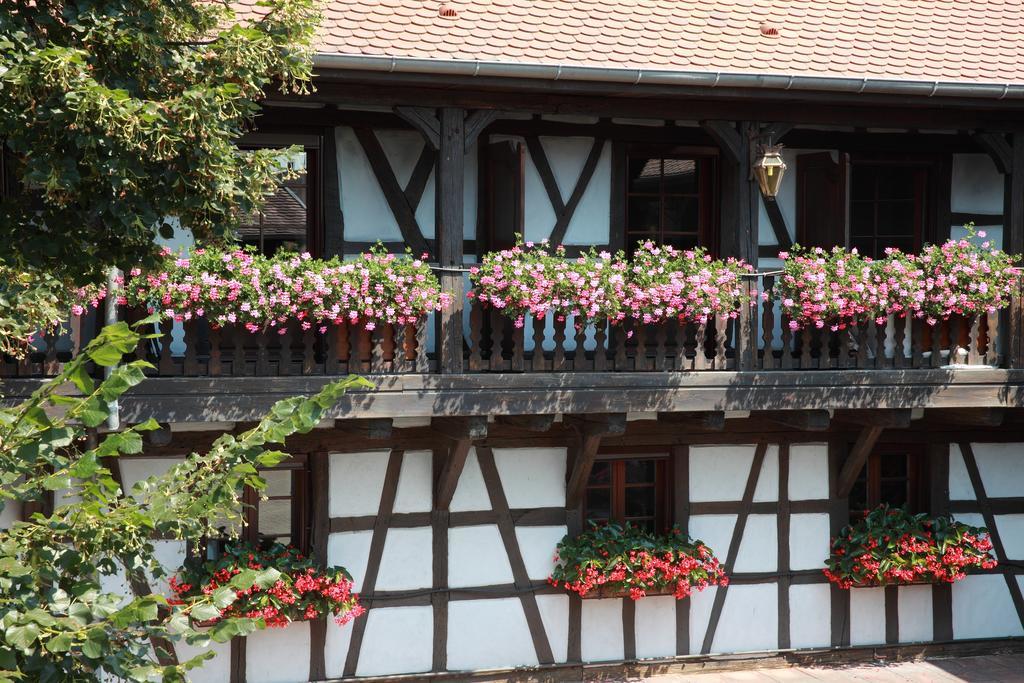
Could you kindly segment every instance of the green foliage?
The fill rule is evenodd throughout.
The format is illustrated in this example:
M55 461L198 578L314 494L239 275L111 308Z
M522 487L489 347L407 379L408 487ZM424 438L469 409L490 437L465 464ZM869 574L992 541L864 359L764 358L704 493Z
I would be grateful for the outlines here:
M175 606L158 594L126 597L106 590L100 578L126 571L132 576L163 576L164 570L154 556L153 538L193 540L216 533L213 519L240 527L242 515L241 493L243 486L265 487L256 468L277 464L286 454L269 446L282 443L290 434L309 432L347 388L371 386L355 376L328 384L317 395L280 400L257 426L243 433L221 435L206 454L193 453L163 474L139 482L130 493L121 491L108 466L115 457L143 452L142 433L158 426L151 421L99 437L91 429L106 420L109 403L143 380L146 364L136 361L114 367L109 379L97 384L86 372L86 363L111 368L136 347L140 336L124 323L106 327L58 377L42 386L20 406L0 410L0 501L41 501L47 492L60 490L68 497L49 514L35 513L29 522L18 522L0 536L0 680L55 681L99 680L98 670L130 680L183 681L184 671L201 664L202 656L176 666L162 666L152 658L150 639L185 640L200 647L212 640L223 641L266 625L259 619L226 619L204 633L191 628L190 615L208 613L224 600L224 595L205 595ZM245 577L253 583L268 579L256 573Z
M159 256L153 241L157 233L169 238L179 223L200 238L229 238L236 216L253 211L282 175L281 151L268 149L239 154L233 142L248 129L265 92L276 85L285 93L306 90L311 72L311 38L320 15L315 0L260 0L253 18L236 16L233 3L194 0L8 0L0 16L0 137L6 140L16 178L29 190L0 200L0 260L10 266L53 273L79 284L99 282L106 266L154 265Z

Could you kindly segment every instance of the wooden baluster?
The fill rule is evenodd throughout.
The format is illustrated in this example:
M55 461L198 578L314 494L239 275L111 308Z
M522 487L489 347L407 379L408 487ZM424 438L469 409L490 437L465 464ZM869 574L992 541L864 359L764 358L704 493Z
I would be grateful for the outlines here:
M753 312L749 304L741 304L737 318L733 319L735 364L737 370L751 370L755 368L757 350L754 330L755 324L753 317ZM749 287L751 283L747 282L745 286L749 294Z
M555 315L553 322L554 333L553 340L554 338L553 372L564 372L568 369L567 366L565 352L565 344L566 336L565 331L566 325L566 321L564 317Z
M809 325L800 330L797 336L797 341L800 351L800 369L809 369L813 368L813 361L811 353L812 349L812 335L815 333L816 329L813 325Z
M505 326L507 318L497 309L490 309L491 333L491 344L489 370L499 372L504 370L504 351L503 347L504 341Z
M793 368L793 355L792 351L793 331L790 326L788 316L782 315L781 342L782 346L781 350L780 363L782 369L788 370Z
M847 369L850 365L850 352L849 343L851 331L845 326L835 332L838 336L837 366L842 369Z
M966 362L970 365L982 365L981 340L981 334L982 314L972 316L970 324L968 353Z
M517 326L513 325L511 338L512 344L512 356L510 366L511 371L518 372L523 372L525 368L524 352L525 338L525 321L523 326Z
M999 327L1000 311L987 312L987 346L985 356L985 363L992 366L998 366L1000 362L999 353Z
M635 326L635 333L636 341L634 367L635 371L645 371L650 369L647 356L647 330L648 326L638 321Z
M930 327L932 340L931 348L930 367L937 368L943 364L941 351L942 347L941 340L943 328L943 324L941 321Z
M174 321L170 319L165 319L160 322L160 352L158 366L158 371L161 376L171 376L177 374L174 361L171 354L172 332Z
M893 317L893 324L895 328L893 362L893 366L898 369L906 368L906 357L905 350L907 317Z
M574 342L575 347L573 361L573 370L578 373L589 370L586 354L585 344L586 342L586 321L581 321L577 318L575 327Z
M57 355L57 342L58 336L55 329L52 328L43 335L43 341L45 345L43 364L43 374L46 376L53 376L59 373L60 369L60 365Z
M729 322L728 316L720 314L715 317L715 346L714 369L719 370L723 370L727 369L727 341Z
M483 368L483 363L481 351L481 345L483 330L483 313L482 306L478 300L473 299L470 308L469 322L470 332L470 353L468 362L469 370L474 371L481 371Z
M255 369L255 375L261 377L270 376L270 363L268 346L271 332L269 329L263 329L256 333L256 343L257 347Z
M336 375L340 374L341 347L341 341L343 337L343 324L335 324L331 323L328 327L325 343L324 374L329 375Z
M385 351L386 337L390 332L390 326L379 323L377 323L372 331L370 336L371 342L370 354L371 372L377 374L386 372L385 363Z
M875 342L875 367L879 369L886 368L888 364L886 348L888 325L886 324L879 325L875 322L874 326Z
M669 320L664 320L657 324L655 331L655 355L653 369L663 373L666 369L666 346L667 344Z
M417 321L416 326L416 333L415 337L416 341L415 369L417 373L425 374L429 372L429 361L427 343L427 318L425 317Z
M773 349L773 338L775 326L774 317L774 301L770 298L767 300L761 300L760 304L762 307L762 334L763 348L761 360L761 365L762 369L768 370L772 369L776 366ZM771 292L774 285L774 276L765 276L763 282L763 288L765 292Z
M868 336L866 332L866 326L871 323L854 322L852 329L857 345L855 366L859 369L864 369L868 367Z
M595 345L593 366L594 372L605 372L607 369L607 350L606 346L608 321L605 319L599 319L594 322L595 330Z
M707 322L700 322L697 326L695 336L694 370L702 370L707 369L708 365L707 350L706 346L707 340Z
M70 352L71 358L75 358L80 354L83 343L83 321L81 315L74 315L69 320L71 344ZM140 344L145 343L141 339Z
M546 370L546 360L544 354L543 344L545 335L545 317L532 316L532 334L533 348L530 369L536 372L541 372Z
M208 374L211 376L220 376L222 373L222 360L220 344L221 342L222 331L220 327L215 327L211 326L209 331L210 349L208 364Z
M278 375L285 376L292 375L291 370L292 356L291 345L293 330L290 322L285 324L280 329L286 330L283 335L278 335L276 330L274 333L279 338L278 367Z
M665 330L665 340L664 344L665 348L664 357L662 361L661 371L674 371L679 369L679 362L680 352L682 348L682 326L677 316L663 322ZM661 344L660 338L658 343Z
M224 329L229 330L232 345L231 352L231 370L233 376L242 376L246 374L246 358L245 343L247 339L251 339L251 336L241 324L234 324Z
M627 320L622 320L619 325L615 326L612 330L614 337L615 354L614 355L614 367L615 371L626 371L628 358L626 348L627 328L630 324Z
M184 375L192 377L197 376L199 372L198 355L199 335L198 320L192 319L183 323L185 351L183 366Z
M911 321L911 367L916 369L922 367L923 363L923 352L924 322L921 318L914 317Z
M952 365L962 363L962 358L963 348L960 341L962 326L962 320L960 316L954 314L949 321L949 349L948 364Z
M358 374L365 374L366 370L364 359L364 354L367 349L364 348L363 339L367 336L364 326L361 322L350 322L348 325L348 347L349 351L348 358L348 369L349 373Z
M696 334L698 325L691 321L682 321L680 325L681 342L680 357L678 367L679 371L687 371L695 368L697 352Z
M315 346L316 334L313 327L303 331L302 338L303 347L302 358L302 366L301 371L303 375L309 375L313 374L316 368Z

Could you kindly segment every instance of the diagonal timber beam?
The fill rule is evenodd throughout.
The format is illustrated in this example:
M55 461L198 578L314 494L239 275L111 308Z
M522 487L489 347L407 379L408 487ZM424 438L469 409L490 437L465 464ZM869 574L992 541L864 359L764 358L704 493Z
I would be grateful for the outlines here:
M837 490L835 496L839 498L847 498L852 490L854 484L867 461L884 428L878 425L869 425L862 428L851 450L844 463L837 481Z
M487 438L487 419L484 415L465 418L433 418L431 425L433 430L452 440L447 456L436 483L434 503L434 510L439 511L448 510L474 440Z
M579 438L574 450L573 466L566 485L566 509L575 509L580 505L601 440L606 435L624 433L626 425L626 414L608 414L606 415L567 416L562 420L577 431Z

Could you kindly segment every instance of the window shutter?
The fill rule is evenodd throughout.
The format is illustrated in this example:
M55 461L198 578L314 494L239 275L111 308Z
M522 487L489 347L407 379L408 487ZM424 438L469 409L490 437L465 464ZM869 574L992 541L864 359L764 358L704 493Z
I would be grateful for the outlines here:
M489 249L504 249L515 245L515 233L523 234L524 210L524 145L517 141L505 140L487 145L488 207Z
M820 152L797 155L797 242L804 246L817 246L829 249L835 246L846 246L846 155L840 154L838 164L829 152Z

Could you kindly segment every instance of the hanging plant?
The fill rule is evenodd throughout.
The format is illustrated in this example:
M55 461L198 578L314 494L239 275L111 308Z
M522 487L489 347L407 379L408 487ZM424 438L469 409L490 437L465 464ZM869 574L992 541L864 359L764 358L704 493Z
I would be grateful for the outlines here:
M992 569L998 564L991 554L992 544L986 529L966 525L947 516L930 517L925 514L913 515L904 510L883 505L870 512L858 522L844 528L832 542L831 553L826 561L825 576L841 588L894 585L914 583L950 583L963 579L970 568Z
M587 531L575 537L566 536L557 546L556 557L557 564L549 579L552 586L565 588L583 597L629 597L635 601L649 594L672 594L677 599L687 598L693 591L715 585L724 586L729 584L724 569L709 547L699 540L691 540L676 527L666 534L656 534L627 523L622 526L616 524L594 525Z
M279 544L263 549L244 543L233 543L226 546L220 558L212 561L190 556L176 576L169 580L174 599L186 604L192 598L212 593L222 587L232 585L233 577L247 571L256 572L271 568L280 573L276 581L264 587L255 584L249 589L236 592L236 599L205 623L213 623L222 619L237 617L262 619L268 627L283 627L294 621L309 620L331 614L339 625L344 625L364 612L357 595L352 592L353 582L347 571L340 567L321 568L294 548Z

